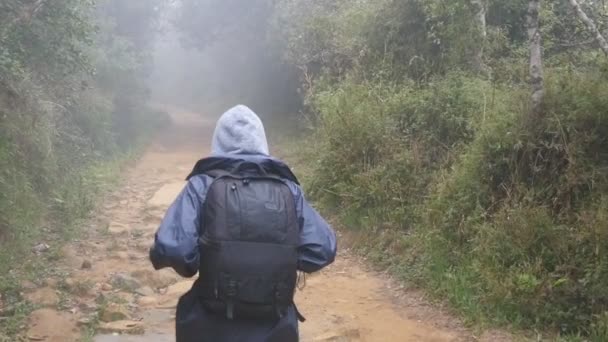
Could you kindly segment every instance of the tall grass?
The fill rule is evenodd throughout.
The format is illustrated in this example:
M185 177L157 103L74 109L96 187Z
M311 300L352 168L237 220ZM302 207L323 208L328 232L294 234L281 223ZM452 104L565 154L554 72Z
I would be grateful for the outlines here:
M528 88L491 82L461 73L453 73L424 85L375 82L347 78L337 84L321 86L311 99L319 116L304 163L311 170L306 182L307 189L323 207L339 213L343 223L368 238L359 246L361 251L408 281L427 288L432 293L447 300L471 322L548 330L566 336L586 336L595 341L606 340L608 269L606 239L608 231L608 102L603 94L608 90L604 72L599 68L580 71L552 68L548 70L545 117L533 131L526 124Z

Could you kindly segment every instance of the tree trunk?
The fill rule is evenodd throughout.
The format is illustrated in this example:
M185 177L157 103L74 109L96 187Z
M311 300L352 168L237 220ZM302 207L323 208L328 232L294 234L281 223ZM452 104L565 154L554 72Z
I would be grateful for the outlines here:
M488 74L488 69L483 60L484 56L484 47L486 40L487 36L486 15L486 7L485 0L470 0L470 2L475 11L474 18L477 31L479 39L476 43L474 55L474 67L479 73Z
M608 56L608 43L601 33L598 29L594 22L590 19L582 9L577 1L578 0L569 0L571 5L575 10L579 18L584 22L588 29L590 31L594 34L596 39L604 53Z
M530 0L526 19L528 36L529 40L530 58L529 64L530 80L532 88L532 119L534 120L539 119L542 115L542 105L545 91L544 90L544 85L541 36L539 20L539 13L541 4L541 0Z

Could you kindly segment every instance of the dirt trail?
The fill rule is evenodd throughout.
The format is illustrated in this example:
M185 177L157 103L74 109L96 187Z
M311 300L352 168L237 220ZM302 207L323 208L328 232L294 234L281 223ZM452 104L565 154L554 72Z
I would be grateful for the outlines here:
M207 153L214 124L195 115L174 111L175 125L165 131L149 149L140 161L125 174L124 186L108 197L90 224L88 236L65 247L56 273L64 276L54 279L47 279L45 287L32 290L26 294L31 301L43 307L31 314L27 335L30 340L56 342L85 340L98 342L131 341L174 342L174 309L179 296L190 288L192 280L183 280L171 270L154 271L148 261L147 252L164 211L184 185L183 180L196 160ZM302 341L459 341L480 340L471 335L456 321L438 309L430 306L417 294L398 289L384 276L370 271L347 251L341 250L336 263L320 273L308 277L305 288L297 296L299 307L308 320L301 327ZM98 320L98 336L86 336L86 327ZM482 339L496 341L497 334Z

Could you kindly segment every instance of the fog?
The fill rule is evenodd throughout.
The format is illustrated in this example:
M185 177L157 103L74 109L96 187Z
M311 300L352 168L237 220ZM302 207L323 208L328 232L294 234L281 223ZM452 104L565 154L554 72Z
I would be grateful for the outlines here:
M149 81L153 102L157 103L182 107L205 115L216 116L228 107L238 104L246 104L263 117L284 116L298 112L300 105L300 98L297 92L298 81L294 70L282 63L276 44L268 35L268 19L261 25L257 25L255 31L248 28L251 23L243 18L244 12L227 11L226 5L212 6L208 0L204 5L195 6L192 2L185 1L165 9L162 17L161 30L155 43L153 52L154 68ZM218 14L211 22L204 22L205 18ZM204 14L201 6L214 12ZM197 16L196 11L200 11L201 15Z

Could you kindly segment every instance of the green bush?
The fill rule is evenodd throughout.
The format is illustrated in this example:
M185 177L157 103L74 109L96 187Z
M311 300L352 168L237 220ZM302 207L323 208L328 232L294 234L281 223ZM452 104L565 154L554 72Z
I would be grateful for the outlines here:
M111 173L106 168L115 169L116 162L138 147L147 136L167 120L166 115L154 112L145 105L148 99L144 82L146 64L149 58L141 49L146 41L153 38L152 28L156 11L148 11L156 6L149 1L141 1L132 9L138 13L129 13L129 27L145 26L146 30L124 30L125 22L121 21L121 1L103 0L96 7L89 1L74 0L36 4L35 8L22 1L8 0L0 4L0 102L0 241L3 247L20 248L42 237L42 226L54 226L58 232L86 214L93 206L100 181L98 174ZM20 251L2 247L0 258L0 268L4 269L14 266L4 261L6 257L21 256Z
M116 132L111 129L112 109L97 92L89 91L81 96L72 108L44 105L44 93L35 94L24 102L15 104L7 102L0 104L0 122L0 243L5 246L0 254L3 269L13 266L8 260L20 255L21 251L43 236L42 227L51 225L55 227L54 233L62 233L77 220L85 217L95 204L100 190L111 180L107 175L116 174L118 162L145 141L142 141L167 120L166 114L154 112L140 105L137 114L131 114L137 121L137 128L127 132L129 145L119 148Z
M322 198L329 200L337 200L342 196L353 196L348 187L353 182L352 178L358 173L365 172L377 167L390 152L386 150L394 145L388 142L391 137L390 116L382 102L389 96L395 93L395 90L382 85L371 89L368 85L359 85L354 82L347 82L341 87L335 88L331 87L317 94L313 101L320 114L318 118L319 126L315 139L318 143L315 147L320 151L317 166L317 172L312 189Z
M439 79L423 88L412 84L404 86L388 83L358 82L354 79L348 79L336 86L329 86L315 95L312 101L318 114L318 126L314 139L317 153L316 175L311 184L311 193L329 204L341 206L346 216L350 211L362 213L373 221L387 221L403 228L410 227L415 217L413 206L424 201L434 173L451 163L455 155L473 136L476 126L483 117L488 104L484 92L485 82L455 73L444 79ZM404 222L394 219L402 215L409 216Z
M351 78L319 90L313 98L314 108L319 113L312 154L315 161L308 185L312 195L327 207L339 208L343 221L367 237L358 246L369 256L409 280L424 286L449 301L472 321L515 324L521 327L548 327L567 333L578 332L599 340L606 337L605 316L608 311L608 298L603 290L608 286L608 250L605 243L608 233L608 119L607 84L604 72L549 69L544 120L532 131L525 120L527 89L494 84L457 72L420 86L364 81Z

